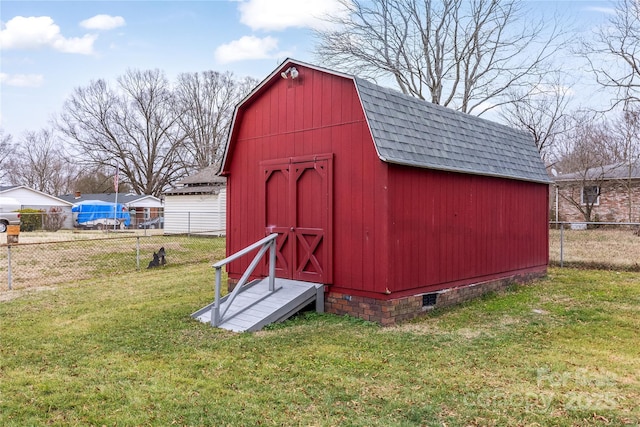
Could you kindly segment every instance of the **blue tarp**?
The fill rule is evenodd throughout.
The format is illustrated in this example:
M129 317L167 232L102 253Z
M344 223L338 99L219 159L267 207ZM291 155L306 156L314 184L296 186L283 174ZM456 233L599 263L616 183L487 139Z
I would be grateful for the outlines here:
M77 213L77 222L80 224L90 221L99 219L110 218L124 219L124 225L128 227L130 224L130 214L124 205L96 200L86 200L73 205L72 210L73 213Z

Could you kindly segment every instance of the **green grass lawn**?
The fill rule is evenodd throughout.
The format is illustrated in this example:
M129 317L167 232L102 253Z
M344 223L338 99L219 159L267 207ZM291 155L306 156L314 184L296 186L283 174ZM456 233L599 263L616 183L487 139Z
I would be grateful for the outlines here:
M419 320L388 329L350 318L310 313L255 334L233 334L191 320L189 314L204 306L212 298L213 270L206 266L176 266L121 275L46 289L26 290L18 297L0 303L0 426L58 425L249 426L261 425L438 426L544 426L637 425L640 420L640 342L640 273L551 269L548 279L446 310L433 312Z

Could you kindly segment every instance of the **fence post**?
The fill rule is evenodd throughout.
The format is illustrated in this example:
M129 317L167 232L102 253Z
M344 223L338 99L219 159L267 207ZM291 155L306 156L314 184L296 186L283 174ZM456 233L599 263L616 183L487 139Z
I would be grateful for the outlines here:
M136 238L136 270L139 271L140 269L140 238L138 235Z
M563 238L564 224L561 224L560 227L560 267L563 268Z
M186 214L188 214L188 226L187 235L190 236L190 216L191 212L190 211Z
M12 291L12 278L11 259L11 245L8 245L7 248L8 273L8 289Z

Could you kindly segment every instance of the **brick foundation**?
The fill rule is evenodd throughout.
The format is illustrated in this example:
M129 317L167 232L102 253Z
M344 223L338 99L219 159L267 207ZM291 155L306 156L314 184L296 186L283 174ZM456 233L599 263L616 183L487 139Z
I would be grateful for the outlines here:
M238 284L239 280L237 279L228 278L227 283L227 291L228 293L232 292L236 285Z
M394 299L384 300L329 291L325 293L325 312L341 315L347 315L378 323L384 326L392 325L415 318L430 309L452 306L481 296L486 293L502 291L514 283L525 283L544 276L547 272L538 272L513 275L508 277L431 292L437 294L435 305L423 307L423 293L416 295ZM231 292L239 280L228 278L228 291Z
M423 294L388 300L381 300L365 297L333 292L325 293L325 312L341 315L348 315L379 323L384 326L391 325L415 318L430 309L451 306L476 298L486 293L500 291L515 283L523 283L544 276L544 272L521 274L493 280L432 292L437 294L435 305L423 307Z

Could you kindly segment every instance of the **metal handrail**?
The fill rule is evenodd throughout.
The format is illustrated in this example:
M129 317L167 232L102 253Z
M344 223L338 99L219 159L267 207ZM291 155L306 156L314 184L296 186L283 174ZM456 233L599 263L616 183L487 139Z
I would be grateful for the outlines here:
M240 292L255 268L268 250L270 250L269 259L269 292L275 292L275 286L276 241L277 233L273 233L236 253L214 264L215 272L215 298L211 320L212 326L216 327L220 325L224 316L235 298ZM226 309L220 314L221 296L221 282L222 274L221 270L223 266L259 248L259 250L230 295L228 296Z

